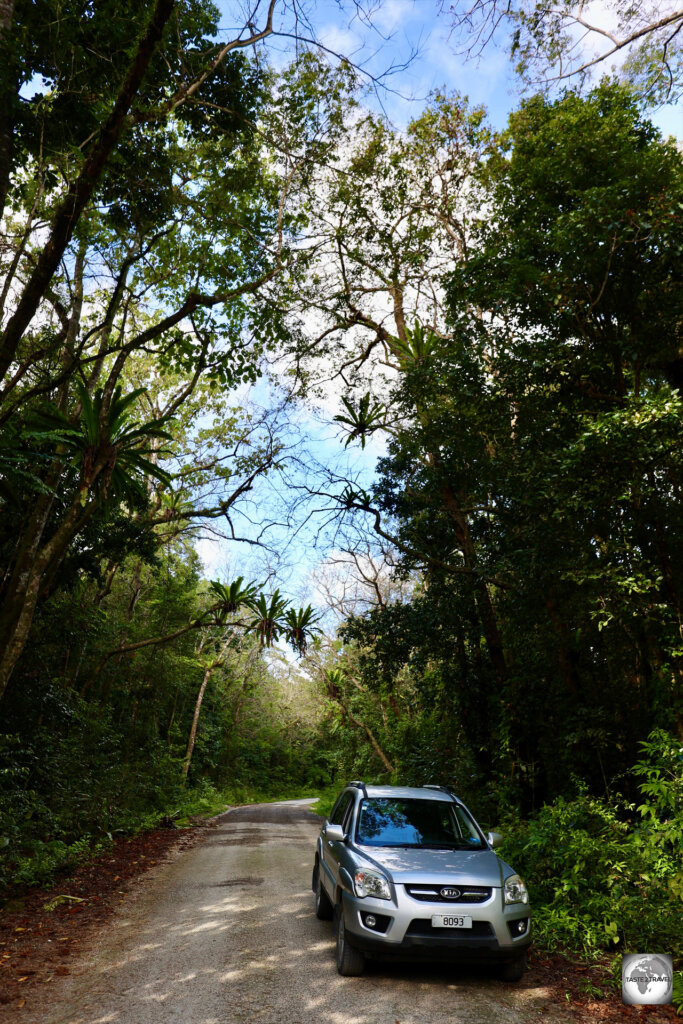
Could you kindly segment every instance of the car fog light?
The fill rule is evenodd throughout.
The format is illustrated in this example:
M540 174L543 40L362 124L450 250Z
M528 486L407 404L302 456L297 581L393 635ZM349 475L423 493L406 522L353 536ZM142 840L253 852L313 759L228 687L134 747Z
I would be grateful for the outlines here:
M508 928L511 938L516 939L529 933L529 918L524 918L511 921L508 921Z
M387 915L378 914L363 911L360 916L363 926L368 929L381 934L385 933L388 929L392 919Z

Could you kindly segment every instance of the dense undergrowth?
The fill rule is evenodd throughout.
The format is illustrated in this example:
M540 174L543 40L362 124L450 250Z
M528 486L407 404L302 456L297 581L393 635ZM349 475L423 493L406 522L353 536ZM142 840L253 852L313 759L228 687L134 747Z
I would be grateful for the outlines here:
M319 749L314 698L302 685L293 707L286 672L270 662L256 640L241 642L226 663L214 670L203 694L190 765L187 758L188 742L206 669L191 643L138 657L101 673L89 688L73 686L73 676L46 674L45 666L56 667L65 631L78 616L78 599L61 597L60 608L44 618L42 636L27 655L2 704L3 726L0 736L0 894L11 887L49 884L55 873L107 848L114 840L156 826L166 814L181 824L190 817L215 815L227 805L315 792L330 779L325 754ZM177 562L165 572L140 569L147 588L137 607L138 615L150 617L179 590L177 613L186 619L202 594L193 566ZM216 638L209 631L203 651L205 660L215 656Z
M609 952L615 953L612 964L615 986L620 986L621 954L629 952L669 953L674 959L674 1005L683 1013L683 754L681 742L659 730L642 743L643 757L633 769L642 803L627 803L616 796L599 800L580 789L575 799L559 798L522 823L509 818L501 827L505 839L500 853L527 879L533 908L535 943L548 950L570 950L592 959Z
M634 767L642 802L636 805L614 799L598 799L581 790L573 800L559 798L525 822L508 821L501 828L505 837L501 853L528 881L535 910L534 922L537 939L550 949L562 946L592 953L606 949L663 951L683 958L683 747L660 730L643 743L643 759Z

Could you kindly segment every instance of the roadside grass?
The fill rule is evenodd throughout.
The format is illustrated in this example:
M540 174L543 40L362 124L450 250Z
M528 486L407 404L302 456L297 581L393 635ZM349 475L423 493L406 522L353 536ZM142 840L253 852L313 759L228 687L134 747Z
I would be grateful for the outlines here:
M138 836L164 825L185 830L203 819L213 818L233 806L308 797L315 798L320 796L320 789L288 786L277 789L266 789L238 784L218 789L206 782L178 794L175 799L154 810L141 811L128 810L105 832L85 833L72 842L47 836L22 847L0 843L0 904L18 891L26 891L36 887L49 888L66 872L111 851L115 840ZM332 794L330 807L335 799Z
M344 784L336 784L318 791L316 803L311 806L311 812L319 815L324 818L328 817L337 798Z

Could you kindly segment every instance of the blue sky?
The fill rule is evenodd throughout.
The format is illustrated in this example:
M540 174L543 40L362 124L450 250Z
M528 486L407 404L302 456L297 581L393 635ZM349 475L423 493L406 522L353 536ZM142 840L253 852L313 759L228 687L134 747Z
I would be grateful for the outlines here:
M309 34L335 53L342 54L374 76L383 76L392 68L398 69L384 78L386 89L379 88L375 98L368 101L372 106L381 106L397 125L403 125L421 109L428 94L435 89L455 90L467 95L472 103L486 105L494 127L503 128L509 113L520 101L520 84L508 57L504 32L500 30L479 61L468 61L457 53L462 43L452 32L447 13L448 3L440 4L434 0L313 0L295 0L308 23L299 25L301 35ZM666 107L652 114L653 119L665 133L683 137L683 118L680 107ZM295 45L293 39L272 39L266 46L274 59L289 60ZM226 32L237 25L236 11L241 6L229 0L216 0L223 14L220 25ZM276 18L277 25L289 32L292 28L292 0L282 0Z
M453 33L446 13L440 13L436 0L378 0L369 19L359 17L354 2L325 0L310 5L312 23L320 40L334 51L350 55L354 61L374 75L381 75L391 67L403 68L386 77L387 90L379 90L375 103L381 103L395 124L403 125L420 110L428 94L435 89L454 90L468 96L472 104L484 104L495 128L503 128L510 111L518 105L521 93L519 80L508 57L505 34L501 29L479 60L467 60L457 53L463 44ZM683 137L683 116L680 106L669 106L652 113L652 118L665 133ZM609 69L601 64L599 74Z
M507 112L515 106L516 81L504 52L493 49L479 65L467 64L454 54L447 18L438 15L437 0L378 0L361 4L372 14L363 18L353 0L321 0L297 5L305 12L309 25L300 27L301 34L310 35L334 53L344 55L371 75L382 79L384 84L368 102L376 108L382 107L395 124L403 125L420 110L431 90L444 87L467 94L472 102L486 104L497 127L505 123ZM290 39L270 39L266 47L273 60L289 60L295 43ZM237 24L234 12L236 5L227 0L216 0L222 12L221 27L226 33ZM278 24L286 30L292 29L291 16L283 3Z

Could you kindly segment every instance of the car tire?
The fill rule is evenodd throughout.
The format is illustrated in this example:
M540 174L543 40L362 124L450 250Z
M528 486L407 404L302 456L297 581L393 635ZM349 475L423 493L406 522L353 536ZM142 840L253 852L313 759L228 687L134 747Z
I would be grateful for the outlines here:
M499 976L502 981L507 982L517 982L521 980L526 970L526 955L522 954L513 960L507 962L501 965L499 969Z
M347 936L342 905L338 903L335 908L334 914L335 924L337 968L339 974L345 977L353 977L362 975L365 967L365 958L363 954L349 943Z
M331 920L333 916L333 906L327 894L323 888L318 865L315 866L313 877L313 886L315 894L315 911L316 917L320 920Z

